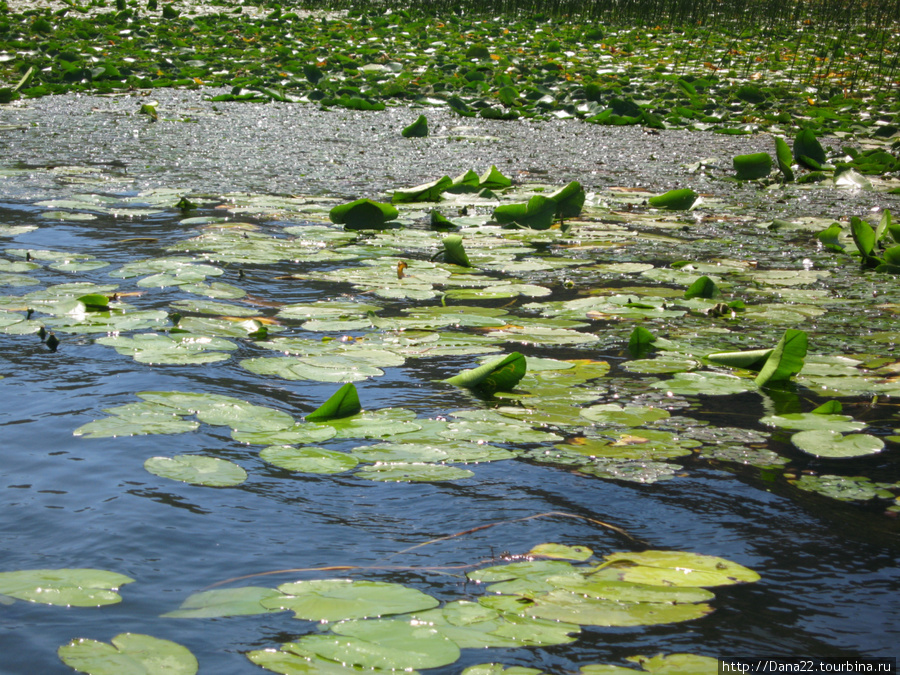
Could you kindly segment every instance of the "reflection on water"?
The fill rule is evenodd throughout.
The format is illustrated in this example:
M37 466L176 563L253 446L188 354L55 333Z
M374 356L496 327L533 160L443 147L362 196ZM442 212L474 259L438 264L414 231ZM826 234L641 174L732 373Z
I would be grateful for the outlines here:
M465 652L461 662L432 672L451 674L471 664L495 660L565 673L591 662L617 662L630 655L681 651L712 655L894 656L900 637L900 608L893 600L900 589L895 528L855 507L804 499L774 491L757 473L686 460L685 476L650 486L601 480L556 467L515 459L471 466L476 477L455 483L377 483L354 477L293 474L267 464L258 458L259 447L234 442L225 427L202 425L196 433L97 439L73 438L72 431L112 407L134 402L136 391L188 391L226 394L287 412L299 419L333 391L334 385L252 376L235 362L257 352L244 344L230 361L202 366L150 366L93 343L93 335L65 334L59 351L51 355L34 335L0 335L0 423L4 432L0 468L0 547L3 570L92 566L126 574L137 580L123 591L124 603L103 610L47 607L18 602L4 608L4 629L0 636L0 673L71 673L55 656L56 648L74 637L109 638L122 631L143 632L183 643L197 655L204 673L260 673L241 653L292 639L315 628L284 614L195 621L158 618L198 589L241 576L241 584L271 586L301 578L350 575L409 584L447 600L477 597L483 590L465 579L465 567L524 552L540 542L584 544L599 553L645 548L689 550L728 558L759 571L763 580L755 585L717 589L714 615L689 624L624 629L586 628L577 643L560 648ZM186 235L171 214L141 220L141 235L159 240L108 247L109 239L134 237L134 224L104 217L78 226L47 227L19 236L6 246L93 251L117 264L152 255ZM406 406L425 418L484 404L466 392L433 384L472 362L470 357L413 361L357 386L368 407ZM177 483L146 473L142 464L149 456L200 452L239 463L249 472L249 481L235 488L209 488ZM698 415L722 426L748 426L760 416L752 395L738 395ZM2 212L7 225L34 222L34 210L11 204ZM332 287L298 284L295 295L278 301L295 302L334 292ZM247 282L255 296L267 298L266 273L259 271ZM70 280L120 283L101 271L74 274ZM377 441L334 440L326 447L343 450ZM60 284L60 275L41 270L34 278ZM134 304L149 307L157 301L149 294ZM607 522L627 531L627 537L594 521ZM318 574L292 569L345 568ZM9 296L29 292L27 288L6 288Z

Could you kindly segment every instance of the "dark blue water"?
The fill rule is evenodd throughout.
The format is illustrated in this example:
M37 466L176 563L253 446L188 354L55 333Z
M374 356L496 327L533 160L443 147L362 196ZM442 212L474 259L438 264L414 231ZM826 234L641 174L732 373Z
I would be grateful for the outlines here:
M732 655L895 657L900 643L900 573L897 527L880 510L814 498L763 480L759 472L688 460L684 476L647 486L588 477L557 467L515 459L471 466L475 477L454 483L377 483L354 477L291 474L259 459L260 448L232 441L227 428L206 425L186 434L97 439L73 438L73 429L104 416L103 409L136 401L138 390L172 390L222 393L283 410L299 419L333 390L334 385L263 378L239 368L237 360L260 351L244 345L226 362L201 366L149 366L92 341L97 335L63 335L60 350L51 354L35 335L0 335L0 546L0 571L39 568L91 567L124 573L137 581L122 588L123 603L101 608L64 608L20 602L0 607L0 672L8 675L71 673L55 654L58 647L79 636L105 641L122 632L144 633L181 642L198 657L201 673L263 673L242 655L247 650L272 647L315 629L285 613L203 620L159 618L194 592L225 580L280 571L350 565L358 570L332 572L286 571L232 583L271 586L296 579L346 575L410 585L448 601L478 596L459 569L451 574L437 568L470 565L547 542L589 545L598 555L642 548L685 550L724 557L756 570L763 578L756 584L716 589L715 613L695 622L640 628L585 628L577 643L558 647L464 651L461 661L430 673L459 673L466 665L494 661L568 674L589 663L620 663L630 655L687 652L719 657ZM106 272L128 261L160 255L166 245L187 236L177 211L136 223L102 218L86 223L47 226L27 204L6 204L0 211L0 223L42 225L41 229L7 240L4 247L85 251L116 263L108 269L68 276L45 270L28 274L46 284L75 279L117 283L126 291L135 280L110 280ZM432 381L473 363L467 357L434 363L421 359L357 386L367 407L404 406L425 417L488 404ZM232 460L246 469L250 478L239 487L218 489L178 483L147 473L142 464L149 456L200 453ZM288 303L328 294L328 287L300 284ZM172 291L133 301L143 308L183 297ZM132 236L159 237L159 241L115 247L108 242ZM264 296L270 284L262 277L244 281L248 292ZM737 411L717 418L722 425L745 426ZM629 538L586 519L609 522L631 534ZM331 441L325 447L348 450L360 441ZM4 288L3 293L16 296L39 287ZM453 537L396 555L401 550L459 533ZM507 522L550 512L570 514ZM705 399L701 417L717 399Z

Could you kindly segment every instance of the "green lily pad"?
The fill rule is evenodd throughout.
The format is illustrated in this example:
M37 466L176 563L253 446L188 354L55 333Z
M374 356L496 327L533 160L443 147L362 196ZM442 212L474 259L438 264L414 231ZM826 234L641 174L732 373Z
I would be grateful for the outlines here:
M806 453L817 457L836 458L851 458L875 454L881 452L884 448L884 443L880 438L866 434L852 434L844 435L838 431L830 430L808 430L794 434L791 438L792 444L800 450Z
M238 465L229 461L212 457L197 455L177 455L173 457L151 457L144 462L144 468L151 473L165 478L197 485L220 487L234 486L243 483L247 478L247 472Z
M849 415L832 414L812 412L808 413L789 413L782 415L774 415L763 417L760 422L769 426L775 426L781 428L800 431L807 431L816 430L823 431L846 432L857 431L866 427L865 423L854 421Z
M459 480L470 478L475 475L472 471L458 467L443 464L400 462L387 462L361 468L356 475L364 479L382 482L439 482Z
M890 487L897 488L898 484L875 483L863 476L848 477L835 475L824 474L819 476L803 475L798 479L788 481L793 485L805 491L815 492L824 496L842 501L867 501L875 498L894 499L894 494L886 488Z
M97 338L96 343L112 346L121 354L131 356L138 362L153 364L196 364L213 363L229 359L229 352L236 349L237 345L225 339L184 334L169 336L151 333L132 336L120 336Z
M671 379L658 382L651 383L651 388L670 391L674 394L683 395L725 395L741 393L755 389L755 384L751 381L727 374L702 371L704 372L678 372Z
M267 462L290 471L319 474L332 474L341 473L355 468L358 462L354 457L345 453L313 447L294 448L289 446L270 446L260 452L260 457Z
M639 426L670 417L669 413L663 409L646 406L621 406L617 404L600 404L581 409L580 414L589 420L603 424L607 424L627 426Z
M282 595L259 600L264 608L293 611L296 618L312 621L331 622L407 613L436 607L439 603L437 599L420 591L395 583L342 579L326 579L293 582L280 585L278 589Z
M112 638L111 644L89 639L77 638L58 649L59 658L65 663L76 670L91 675L120 675L134 673L152 675L164 673L174 675L193 675L198 671L199 665L193 654L185 647L177 643L143 634L122 633Z
M706 603L687 604L647 603L633 603L605 600L560 590L536 597L533 605L523 611L529 616L584 625L605 626L632 626L655 625L680 622L698 619L712 612L713 608Z
M260 601L283 595L278 591L271 588L248 586L231 589L217 589L193 594L184 600L179 608L161 615L165 618L214 618L232 616L244 616L275 612L283 610L263 607Z
M70 569L40 569L0 572L0 594L26 601L59 606L95 607L119 603L123 599L117 592L120 586L133 582L133 579L124 575L103 570L84 568Z
M455 662L460 656L459 646L426 625L419 625L415 622L385 619L364 621L346 621L333 626L334 635L306 635L295 642L299 647L342 664L365 668L378 668L388 670L405 670L413 668L436 668Z
M383 675L384 671L380 669L363 669L350 666L344 666L334 661L320 657L294 643L286 643L278 650L269 649L249 651L245 655L252 663L281 675ZM416 675L417 671L409 670L410 675Z

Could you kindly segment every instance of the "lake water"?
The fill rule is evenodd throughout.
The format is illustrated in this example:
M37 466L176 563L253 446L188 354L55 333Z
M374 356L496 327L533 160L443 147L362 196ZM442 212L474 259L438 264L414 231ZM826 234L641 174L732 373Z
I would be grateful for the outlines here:
M712 459L700 449L678 459L675 477L650 484L593 477L567 466L522 457L464 465L475 475L455 482L376 482L352 472L324 475L286 471L260 459L261 445L236 441L228 426L201 423L193 432L93 438L72 435L82 425L109 417L105 410L138 402L137 391L180 391L227 395L287 413L299 421L340 385L251 373L240 362L275 355L248 337L226 337L236 346L223 361L201 364L142 363L97 340L108 333L65 329L65 317L39 304L33 318L55 327L62 344L52 353L35 334L0 334L0 425L3 434L0 491L1 571L41 568L98 568L131 576L121 603L101 608L65 608L18 601L2 607L0 673L71 673L55 654L58 647L79 636L106 641L121 632L144 633L182 643L196 655L202 673L263 673L242 655L251 649L272 648L317 628L283 613L212 619L161 619L193 593L215 584L270 586L300 579L345 577L402 583L448 601L477 598L485 591L464 579L465 568L549 542L589 546L599 557L617 551L652 549L682 550L724 557L759 572L759 583L715 588L714 613L696 621L643 627L586 627L571 645L463 651L460 661L428 672L457 673L469 665L493 661L567 674L590 662L626 665L628 655L685 652L709 656L896 657L900 636L898 529L883 500L849 504L796 489L776 471ZM335 202L297 199L295 210L245 196L185 192L200 205L187 215L174 208L179 192L149 192L91 182L94 174L44 167L31 173L20 167L8 179L57 185L51 196L95 195L93 204L38 205L39 194L0 203L0 224L8 228L39 226L29 231L6 230L2 259L21 264L27 249L38 266L4 279L4 307L21 315L34 304L12 298L73 281L113 285L130 312L157 310L204 316L174 303L203 297L178 286L147 285L148 270L123 279L114 273L128 263L184 255L168 249L210 230L198 218L223 216L258 228L247 231L287 241L306 228L323 228L323 213ZM530 341L527 334L494 344L500 354L518 349L528 357L607 361L610 373L582 384L596 402L650 403L714 427L751 430L765 439L749 446L771 449L790 460L789 471L862 475L883 483L900 479L894 442L875 458L812 461L791 447L788 436L758 422L772 411L758 392L716 396L665 396L649 385L669 375L644 376L623 369L631 323L595 318L576 331L599 336L593 343ZM355 259L268 263L216 263L222 274L205 280L238 288L248 295L221 300L256 317L275 318L284 305L337 299L378 304L378 317L401 317L405 308L440 306L440 297L394 299L316 275L385 259L390 267L400 258L426 266L436 240L415 249L408 238L394 242L365 236L352 244ZM438 381L477 364L475 353L411 359L356 384L365 410L404 407L418 420L447 419L453 412L490 410L492 403ZM590 285L635 288L658 282L611 271L582 273L575 267L512 273L513 279L550 288L551 296L455 301L509 312L509 325L538 316L527 302L577 299ZM179 482L151 474L143 466L148 457L199 454L230 460L248 471L247 482L219 489ZM390 336L389 327L306 331L301 320L281 320L279 337L329 338ZM890 396L869 411L848 407L871 396L839 396L851 416L875 420L867 432L886 437L896 422ZM58 260L41 251L87 254L110 265L93 269L53 269ZM546 240L513 242L537 253L595 262ZM381 439L334 439L315 444L343 452ZM666 247L691 246L662 238L649 244L649 263L665 260ZM776 336L791 325L757 322L748 333ZM163 331L173 325L167 317L122 335ZM516 452L554 445L488 440ZM871 315L874 330L891 326L888 310ZM667 318L646 324L660 333L679 322ZM580 437L585 430L549 426L566 438ZM91 221L46 214L56 211L94 215ZM850 355L861 352L852 329L845 338ZM639 263L642 253L626 247L622 262ZM889 299L897 297L888 279L876 282ZM761 241L762 256L781 245L781 241ZM596 524L598 520L620 527L628 536ZM801 389L805 411L815 398ZM482 330L459 328L461 334L482 335Z

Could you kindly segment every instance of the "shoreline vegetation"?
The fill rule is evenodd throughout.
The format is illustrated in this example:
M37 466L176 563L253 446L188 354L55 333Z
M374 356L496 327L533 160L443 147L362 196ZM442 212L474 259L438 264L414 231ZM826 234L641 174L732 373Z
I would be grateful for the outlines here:
M570 0L542 3L508 0L488 6L475 0L447 3L344 2L287 4L216 1L204 3L121 0L50 0L28 9L19 2L0 2L0 103L69 92L112 94L165 88L232 87L213 100L305 102L321 106L365 110L400 104L448 108L461 116L508 120L524 118L577 118L596 124L706 130L729 134L764 132L791 136L804 127L822 135L892 147L900 146L900 60L900 11L896 0L875 2L580 2Z

